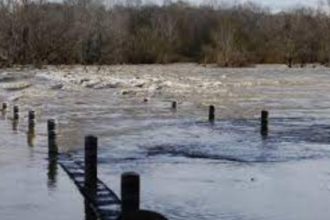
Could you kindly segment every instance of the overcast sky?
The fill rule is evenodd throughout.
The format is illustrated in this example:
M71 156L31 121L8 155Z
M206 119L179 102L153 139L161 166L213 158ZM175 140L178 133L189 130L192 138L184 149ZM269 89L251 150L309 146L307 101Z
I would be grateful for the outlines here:
M256 0L259 2L264 5L279 7L288 7L296 5L302 4L310 6L312 6L316 7L320 1L318 0L299 0Z
M276 10L285 9L297 6L308 6L316 8L320 6L322 2L327 2L327 0L252 0L252 2L255 2L261 4L262 6L269 7ZM227 3L231 3L235 2L242 3L249 1L247 0L213 0L216 1L222 1ZM190 2L199 4L204 2L211 1L209 0L184 0ZM155 1L162 2L163 2L163 0L157 0ZM145 0L148 1L154 1L152 0Z
M261 4L261 5L269 7L278 9L281 8L288 8L296 6L305 6L318 7L319 3L323 1L317 0L255 0L252 2L256 2ZM246 0L242 0L239 2L243 2Z

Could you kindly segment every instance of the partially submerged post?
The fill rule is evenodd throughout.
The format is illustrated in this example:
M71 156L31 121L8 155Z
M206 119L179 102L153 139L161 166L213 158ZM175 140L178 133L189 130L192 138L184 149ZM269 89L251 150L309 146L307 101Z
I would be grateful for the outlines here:
M140 178L138 174L133 172L128 172L121 175L121 191L122 211L122 215L124 216L130 213L138 211L140 208Z
M52 188L55 187L56 183L57 170L57 166L58 158L57 159L58 152L58 148L56 140L56 125L55 120L51 119L47 121L48 139L48 152L49 156L48 172L48 187ZM29 120L33 118L35 117L34 113L30 115L30 112L29 115Z
M177 103L178 102L174 101L172 103L172 110L175 111L177 110Z
M17 131L18 124L19 118L19 110L18 106L14 106L13 109L13 114L12 127L13 131Z
M261 113L261 131L260 131L262 136L267 136L268 134L268 122L269 112L264 110Z
M88 195L92 200L96 199L97 185L97 149L98 145L97 142L97 138L94 136L86 136L85 139L85 180L84 178L85 183L84 187Z
M32 147L34 146L35 130L35 112L33 111L29 111L28 114L28 124L27 141L29 146Z
M32 131L34 129L35 125L35 112L33 111L29 111L28 114L28 125L29 131Z
M48 139L48 149L49 155L53 156L58 154L58 149L56 141L56 127L55 120L52 119L47 121Z
M18 120L19 118L19 107L18 106L14 106L13 109L13 118L14 120Z
M209 108L209 122L213 123L215 120L215 108L212 104Z

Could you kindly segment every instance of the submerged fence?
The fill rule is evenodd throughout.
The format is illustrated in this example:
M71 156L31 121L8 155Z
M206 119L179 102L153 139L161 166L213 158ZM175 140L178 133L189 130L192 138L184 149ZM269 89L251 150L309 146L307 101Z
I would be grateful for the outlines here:
M84 150L84 162L75 161L70 155L61 153L59 151L57 140L56 124L55 120L51 119L47 121L48 151L48 159L51 166L59 164L77 187L84 198L86 216L86 220L92 220L96 219L105 220L167 220L164 216L158 213L140 209L140 175L134 172L126 172L121 175L121 193L120 198L102 181L98 177L98 169L97 165L98 159L98 139L94 136L86 136ZM35 111L28 111L28 144L32 146L32 140L35 135ZM266 111L261 111L260 132L262 137L267 137L268 133L268 121L269 113ZM19 118L19 106L13 106L13 111L12 120L13 130L17 130ZM214 106L209 106L208 121L212 125L216 119L215 115L216 111ZM8 110L8 104L3 102L1 112L4 118ZM172 102L171 109L177 111L177 102Z

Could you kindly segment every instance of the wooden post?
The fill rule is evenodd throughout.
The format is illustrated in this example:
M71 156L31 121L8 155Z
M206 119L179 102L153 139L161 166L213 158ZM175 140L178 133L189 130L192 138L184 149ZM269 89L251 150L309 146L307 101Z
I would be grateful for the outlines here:
M14 120L18 120L19 118L19 107L18 106L14 106L13 109L13 118Z
M261 113L261 131L260 131L262 136L267 136L268 134L268 119L269 115L268 111L263 110Z
M49 155L57 155L58 153L58 149L56 141L56 125L55 120L48 120L47 124L48 134L48 143Z
M209 108L209 122L213 123L215 120L215 108L212 104Z
M33 130L35 126L35 112L33 111L29 111L28 116L28 125L29 131Z
M123 216L124 216L132 212L137 212L140 208L140 178L138 174L133 172L128 172L121 175L121 194L122 208L122 212Z
M94 136L88 136L85 139L85 186L84 186L87 193L90 197L92 199L96 199L97 185L97 146L98 148L97 138Z
M174 101L172 103L172 110L174 110L174 112L177 108L177 103L178 102Z
M28 146L32 147L34 146L35 130L35 112L33 111L29 111L28 114L28 125L27 140Z

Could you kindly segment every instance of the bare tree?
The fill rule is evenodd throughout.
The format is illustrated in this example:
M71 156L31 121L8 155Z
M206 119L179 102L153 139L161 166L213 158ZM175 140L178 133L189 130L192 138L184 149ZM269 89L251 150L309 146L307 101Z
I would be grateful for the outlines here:
M234 6L223 5L221 1L211 0L200 6L192 5L186 2L166 0L163 5L151 4L145 4L140 0L129 1L125 0L67 0L56 2L44 0L0 0L0 64L6 64L72 64L76 63L85 64L148 63L189 62L214 62L221 66L242 66L254 63L287 63L290 67L295 63L304 64L310 62L330 63L330 13L323 10L319 10L303 8L284 12L274 13L255 4L248 3Z

